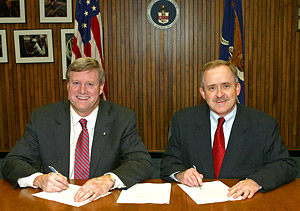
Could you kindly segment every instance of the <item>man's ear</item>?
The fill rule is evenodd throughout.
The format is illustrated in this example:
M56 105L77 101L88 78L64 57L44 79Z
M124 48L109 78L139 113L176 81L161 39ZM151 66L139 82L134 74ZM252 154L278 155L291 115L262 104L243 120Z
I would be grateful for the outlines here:
M205 93L202 87L201 88L200 86L199 91L203 99L206 100L205 97Z
M237 95L238 97L241 91L241 85L242 84L238 83L236 89Z
M99 95L101 95L103 93L104 87L105 84L101 84L103 85L100 85Z

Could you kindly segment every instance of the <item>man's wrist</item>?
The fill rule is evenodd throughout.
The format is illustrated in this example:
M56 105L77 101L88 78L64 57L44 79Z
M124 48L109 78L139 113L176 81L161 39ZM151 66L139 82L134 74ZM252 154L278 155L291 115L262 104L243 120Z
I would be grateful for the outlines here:
M113 187L115 185L116 179L112 174L108 174L109 178L112 182L112 186L110 187Z
M117 177L119 176L111 172L109 172L105 174L105 176L107 175L109 179L112 183L113 185L110 189L120 188L124 188L126 187L119 177Z
M44 175L40 175L36 177L33 182L33 186L40 188L40 181L43 176Z
M17 182L20 187L29 187L38 188L38 186L36 186L34 181L35 181L38 176L43 175L42 173L38 172L36 173L35 173L27 177L19 178Z
M114 188L115 184L115 181L114 176L113 178L110 174L106 174L102 176L104 180L104 177L107 182L107 186L108 185L110 190Z

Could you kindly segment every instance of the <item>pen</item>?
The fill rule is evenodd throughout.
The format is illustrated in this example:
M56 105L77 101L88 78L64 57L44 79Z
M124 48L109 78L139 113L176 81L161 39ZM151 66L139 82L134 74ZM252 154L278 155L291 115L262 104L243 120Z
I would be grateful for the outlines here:
M54 167L50 166L48 166L51 171L57 174L59 174L59 173Z
M193 165L193 167L197 172L197 169L195 165ZM199 188L202 189L200 184Z
M61 175L54 167L50 166L48 166L51 171L57 174ZM69 189L69 186L68 187Z

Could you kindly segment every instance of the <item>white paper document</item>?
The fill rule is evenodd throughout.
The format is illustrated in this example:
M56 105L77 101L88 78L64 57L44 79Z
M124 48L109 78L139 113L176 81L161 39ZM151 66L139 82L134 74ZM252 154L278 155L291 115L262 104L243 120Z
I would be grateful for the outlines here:
M227 197L229 187L220 181L215 181L211 182L204 182L200 189L200 187L191 187L181 184L178 185L198 204L202 204L220 202L237 200L241 200L243 198L241 197L236 198L238 199L233 199L233 197Z
M144 203L163 204L169 204L170 198L171 184L169 183L164 183L160 184L154 183L139 183L141 184L137 184L126 190L122 190L122 191L117 201L117 203Z
M38 193L32 194L34 196L50 200L66 204L73 206L79 207L86 204L90 202L88 199L82 202L74 202L74 196L81 186L70 184L68 189L61 192L57 192L51 193L43 191ZM108 193L98 197L97 199L105 196L111 193L112 192L108 192Z

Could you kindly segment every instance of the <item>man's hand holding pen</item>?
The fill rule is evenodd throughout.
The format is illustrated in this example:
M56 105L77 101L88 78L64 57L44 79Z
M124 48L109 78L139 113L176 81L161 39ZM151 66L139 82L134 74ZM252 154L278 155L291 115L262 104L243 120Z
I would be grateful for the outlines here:
M185 171L179 173L175 175L176 179L177 179L183 184L187 185L191 187L197 187L202 186L203 182L203 175L198 172L195 168L190 168Z
M60 192L67 189L69 184L67 178L62 175L57 173L52 172L50 173L41 175L37 177L34 181L33 185L38 187L47 192Z

